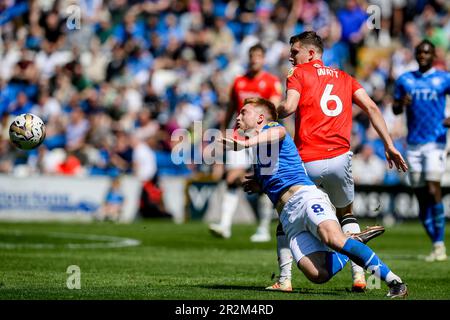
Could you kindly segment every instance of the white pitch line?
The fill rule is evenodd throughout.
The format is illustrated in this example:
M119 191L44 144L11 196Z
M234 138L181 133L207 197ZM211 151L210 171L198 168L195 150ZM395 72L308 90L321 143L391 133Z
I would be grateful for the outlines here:
M141 244L139 240L128 238L104 235L103 235L72 233L56 232L41 233L31 232L29 233L18 230L0 230L0 235L5 233L17 236L37 234L46 236L52 238L75 239L99 241L103 241L104 242L88 243L69 243L60 245L49 243L22 243L0 242L0 248L5 249L29 248L38 249L51 249L59 247L59 248L63 247L71 249L85 249L108 248L119 248L124 247L137 246Z

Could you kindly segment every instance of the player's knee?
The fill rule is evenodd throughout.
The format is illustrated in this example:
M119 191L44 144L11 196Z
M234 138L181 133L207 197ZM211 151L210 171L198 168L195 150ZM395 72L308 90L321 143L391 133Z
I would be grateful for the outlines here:
M320 236L323 243L329 247L335 250L340 250L343 246L345 244L346 238L345 236L340 229L335 227L334 224L328 223L321 223L318 228L318 232Z
M317 229L319 235L323 243L327 245L330 243L332 235L328 228L327 228L323 223L319 225Z
M325 237L322 239L325 244L326 245L331 248L334 249L338 246L338 239L335 235L327 233Z
M328 282L330 278L329 274L326 270L325 272L319 272L315 279L310 281L316 284L322 284Z
M314 283L317 284L321 284L327 282L330 278L330 276L327 270L323 268L317 268L317 269L305 271L303 269L303 272L308 279L309 280Z
M325 221L321 223L320 223L317 228L318 233L321 238L322 241L326 244L330 243L333 239L333 235L334 231L333 225L331 225L330 221Z

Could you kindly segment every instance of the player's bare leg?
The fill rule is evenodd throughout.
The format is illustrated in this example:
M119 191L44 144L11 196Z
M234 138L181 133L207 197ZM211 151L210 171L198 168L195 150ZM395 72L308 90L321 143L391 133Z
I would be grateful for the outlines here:
M355 233L359 233L361 230L356 218L352 213L352 209L353 203L351 203L345 207L341 208L336 208L336 215L338 219L341 226L343 232L347 234ZM364 269L352 261L351 263L352 279L352 291L357 292L363 292L367 286L365 278L365 274Z
M221 208L221 219L219 224L211 224L209 227L210 230L214 235L225 238L231 238L231 229L233 217L238 205L239 197L237 190L240 185L240 180L243 175L245 175L245 169L238 168L240 169L232 169L227 172L226 175L227 190L223 196Z

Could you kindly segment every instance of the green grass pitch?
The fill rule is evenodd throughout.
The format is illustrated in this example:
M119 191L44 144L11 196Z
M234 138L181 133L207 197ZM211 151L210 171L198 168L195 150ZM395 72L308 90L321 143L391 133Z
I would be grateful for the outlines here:
M205 223L193 222L182 225L159 221L146 221L127 225L108 223L78 224L58 223L0 223L0 299L187 299L192 300L263 299L267 300L278 299L298 300L321 299L385 299L387 288L383 282L380 289L369 290L365 293L353 293L348 290L351 284L350 267L348 266L328 283L321 285L310 284L297 268L293 267L294 293L268 292L263 289L272 283L271 274L277 271L275 239L268 243L255 244L249 241L249 236L256 230L254 225L234 225L232 238L228 240L218 239L211 236ZM389 266L408 283L410 294L408 299L450 299L450 261L429 263L417 258L429 253L431 246L421 225L417 222L401 223L389 229L381 236L369 244ZM81 290L69 290L65 284L69 276L66 272L69 265L78 265L81 271ZM137 246L119 247L124 237L142 242ZM273 222L272 227L274 233L276 226ZM447 227L447 240L450 234Z

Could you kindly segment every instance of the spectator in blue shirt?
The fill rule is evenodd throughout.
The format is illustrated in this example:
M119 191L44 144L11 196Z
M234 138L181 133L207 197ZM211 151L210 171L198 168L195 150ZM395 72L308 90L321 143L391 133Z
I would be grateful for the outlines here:
M348 45L350 52L350 61L353 67L356 65L356 56L357 50L363 43L366 27L365 23L368 16L366 12L359 6L356 0L347 0L345 8L338 11L337 16L342 27L342 33L341 40Z
M12 115L16 116L21 114L30 112L33 106L33 105L28 99L27 95L22 91L20 91L15 102L11 103L8 109L8 112Z

